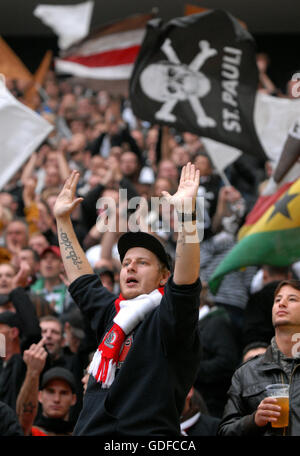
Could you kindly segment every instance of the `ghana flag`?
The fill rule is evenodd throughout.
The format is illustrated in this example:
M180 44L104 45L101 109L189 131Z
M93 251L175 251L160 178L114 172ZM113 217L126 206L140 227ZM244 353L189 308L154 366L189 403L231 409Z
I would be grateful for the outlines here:
M238 240L240 240L247 235L247 234L251 229L254 225L271 206L276 203L277 200L287 191L289 187L295 183L295 181L287 182L281 186L276 192L270 195L260 196L257 201L253 208L246 218L244 225L241 228L238 233Z
M272 195L272 201L270 205L265 202L267 208L258 218L256 222L251 225L246 223L240 232L239 241L218 266L209 280L209 286L213 294L215 294L225 275L230 272L247 266L267 264L275 266L287 266L300 259L300 177L283 192L281 188L276 194ZM253 222L254 208L251 213Z

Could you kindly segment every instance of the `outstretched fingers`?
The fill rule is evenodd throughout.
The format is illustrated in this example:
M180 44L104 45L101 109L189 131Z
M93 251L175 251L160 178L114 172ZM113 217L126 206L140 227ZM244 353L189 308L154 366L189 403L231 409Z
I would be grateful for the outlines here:
M191 162L188 162L186 166L185 179L186 181L191 179Z
M77 185L80 177L79 171L74 170L67 179L55 203L54 208L54 213L55 217L63 217L67 216L83 201L83 197L77 197L76 192Z
M64 185L64 189L67 189L72 191L72 192L76 190L76 188L79 178L80 175L78 171L77 170L73 170L70 175L66 180Z
M71 187L73 177L75 170L73 170L69 177L66 180L64 186L65 189L70 189Z
M186 181L194 181L199 187L200 179L200 171L197 169L196 169L195 165L190 162L188 162L182 169L180 180L180 184L185 182Z
M77 170L73 170L70 177L71 178L70 185L70 189L72 193L72 196L74 196L76 191L77 185L79 180L80 174Z
M199 169L195 169L195 174L194 179L195 183L197 186L198 187L199 187L200 181L200 171Z
M166 191L162 191L161 193L163 200L164 198L167 202L168 201L173 197Z
M178 184L182 184L185 180L186 169L186 165L184 165L182 169L180 179L180 183Z
M195 179L195 173L196 175L195 170L196 172L195 166L193 163L190 167L190 179L194 181Z
M79 197L73 201L72 204L72 210L73 210L82 202L84 198L83 197Z

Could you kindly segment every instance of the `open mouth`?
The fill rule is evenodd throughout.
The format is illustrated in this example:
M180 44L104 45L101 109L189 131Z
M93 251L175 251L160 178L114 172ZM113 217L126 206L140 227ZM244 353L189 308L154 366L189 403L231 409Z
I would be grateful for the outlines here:
M129 277L128 279L127 277L126 284L132 285L133 284L139 283L138 282L135 278Z

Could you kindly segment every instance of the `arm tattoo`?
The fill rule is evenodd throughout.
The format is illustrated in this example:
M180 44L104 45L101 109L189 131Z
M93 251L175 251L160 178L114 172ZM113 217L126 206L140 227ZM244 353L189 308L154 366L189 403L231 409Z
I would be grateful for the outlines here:
M62 231L62 228L60 231L60 238L61 242L64 246L67 253L66 259L71 259L73 263L77 268L77 269L81 269L81 266L82 262L79 257L76 253L72 244L68 237L67 233Z
M35 404L31 403L33 402L27 402L29 403L24 403L23 406L23 413L26 414L32 414L35 408L36 408Z

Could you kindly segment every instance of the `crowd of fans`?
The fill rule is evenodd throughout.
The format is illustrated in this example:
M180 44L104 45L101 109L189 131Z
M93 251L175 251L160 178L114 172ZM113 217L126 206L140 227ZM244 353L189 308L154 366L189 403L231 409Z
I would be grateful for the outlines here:
M232 375L241 362L258 353L264 352L274 334L270 312L277 283L284 278L297 277L297 268L276 268L266 265L247 268L227 274L216 295L212 295L207 284L216 267L237 242L237 233L261 192L263 182L271 176L270 164L245 154L224 170L231 186L225 184L215 170L201 139L197 135L147 123L136 118L131 110L129 100L102 90L94 91L57 77L53 71L49 71L40 94L36 93L35 110L54 125L54 130L0 192L0 333L5 335L5 354L0 359L0 435L70 435L80 412L88 378L87 369L97 345L94 334L70 296L61 258L53 209L56 198L73 168L81 172L77 193L84 199L71 216L76 234L94 271L110 291L119 293L118 278L120 266L116 245L120 232L120 219L128 220L135 210L120 201L120 190L126 190L127 202L135 197L142 198L137 210L142 228L152 228L174 260L177 233L171 218L169 229L165 229L163 208L156 213L151 205L151 198L161 196L162 190L172 193L177 186L182 167L190 160L201 172L199 196L204 196L204 233L201 245L201 278L203 285L199 315L199 332L201 343L201 357L197 379L188 396L182 415L182 424L199 411L207 419L198 430L199 435L215 435L223 412ZM283 95L267 77L266 56L259 56L261 90L276 96L290 96L290 85ZM118 221L114 232L101 230L110 214L108 209L99 204L99 198L115 200ZM17 81L7 80L8 89L22 102L23 86Z

